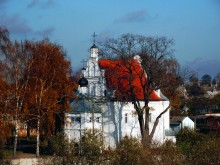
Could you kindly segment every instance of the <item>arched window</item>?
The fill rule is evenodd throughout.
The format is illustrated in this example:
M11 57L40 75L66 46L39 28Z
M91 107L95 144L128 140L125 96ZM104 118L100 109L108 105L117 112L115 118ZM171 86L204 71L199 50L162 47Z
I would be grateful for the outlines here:
M125 123L128 123L128 113L125 113Z

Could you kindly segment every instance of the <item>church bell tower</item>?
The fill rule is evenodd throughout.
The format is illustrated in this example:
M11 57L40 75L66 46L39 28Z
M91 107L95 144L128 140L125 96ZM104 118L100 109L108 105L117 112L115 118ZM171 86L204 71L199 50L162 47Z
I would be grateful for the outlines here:
M98 48L95 44L95 38L97 35L95 33L91 36L93 36L93 45L90 49L90 57L92 58L96 58L94 59L98 60Z

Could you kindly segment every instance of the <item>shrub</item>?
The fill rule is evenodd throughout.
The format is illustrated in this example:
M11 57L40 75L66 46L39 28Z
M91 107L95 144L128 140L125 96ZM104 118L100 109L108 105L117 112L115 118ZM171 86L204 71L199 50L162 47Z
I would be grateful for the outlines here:
M86 130L83 136L82 137L80 144L80 150L81 156L85 158L88 162L88 163L97 162L101 161L102 155L103 144L103 140L102 133L98 130Z
M54 164L58 165L62 165L63 163L63 158L62 158L58 156L48 156L50 157L46 157L38 158L37 160L37 164L35 165L54 165Z
M218 134L209 134L205 135L200 133L197 133L191 130L187 129L184 129L178 133L177 136L177 147L181 149L182 153L185 155L186 161L189 164L198 165L203 164L207 164L211 165L211 164L215 165L220 164L220 138Z
M78 148L75 142L73 141L69 141L64 133L57 133L57 134L51 137L48 146L48 152L53 155L57 157L53 158L52 156L50 159L56 159L57 161L61 159L65 163L70 163L74 162L75 158L75 157L78 153ZM45 160L46 162L46 159Z
M186 155L190 156L192 151L194 147L194 146L198 145L199 142L202 141L202 140L204 136L203 134L198 133L191 129L187 128L183 128L176 136L176 145L180 148L184 155Z
M133 164L137 165L142 164L155 164L155 163L152 156L151 157L150 150L148 150L143 148L142 145L138 139L131 137L125 136L119 143L117 146L115 152L114 150L114 155L112 158L112 164Z
M175 145L172 141L165 141L165 143L161 146L158 148L159 152L158 156L157 154L158 160L157 158L157 163L163 165L181 165L185 164L185 158L184 156L179 149Z
M215 136L211 136L209 135L201 141L198 145L194 146L193 151L191 155L191 159L188 161L192 164L198 165L203 164L216 165L220 164L220 137Z

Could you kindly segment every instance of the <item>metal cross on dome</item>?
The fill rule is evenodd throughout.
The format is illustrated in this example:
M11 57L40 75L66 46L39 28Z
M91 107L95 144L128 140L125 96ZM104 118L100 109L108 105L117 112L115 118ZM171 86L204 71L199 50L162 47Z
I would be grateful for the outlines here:
M95 45L95 39L98 35L95 34L95 31L92 36L93 38L93 42Z
M83 59L81 62L83 63L83 69L85 66L85 64L87 61Z

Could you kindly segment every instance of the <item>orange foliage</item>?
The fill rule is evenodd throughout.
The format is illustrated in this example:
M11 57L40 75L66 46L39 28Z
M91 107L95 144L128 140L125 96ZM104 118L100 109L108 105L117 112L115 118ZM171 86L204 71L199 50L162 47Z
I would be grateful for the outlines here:
M144 98L144 92L147 79L146 80L146 75L137 60L127 60L126 62L121 60L99 60L99 65L101 69L105 69L105 76L108 88L111 90L115 90L115 94L119 100L125 100L123 99L129 100L133 98L131 97L135 97L135 99L139 100L143 100ZM159 101L163 99L156 95L156 91L152 91L149 100Z
M62 49L59 45L53 44L46 40L43 41L26 45L32 54L31 64L31 68L27 71L29 76L26 77L28 84L28 89L29 89L27 98L29 114L27 116L31 117L36 119L36 116L40 116L42 127L45 129L54 128L55 121L54 116L56 114L60 114L63 110L68 109L69 105L69 98L73 97L73 91L76 86L71 81L69 77L70 73L70 62L65 58L65 54Z

